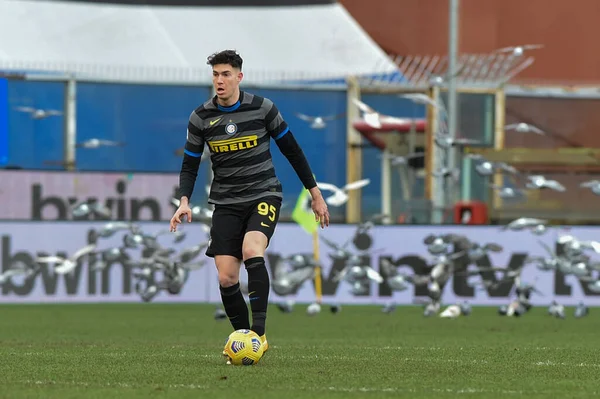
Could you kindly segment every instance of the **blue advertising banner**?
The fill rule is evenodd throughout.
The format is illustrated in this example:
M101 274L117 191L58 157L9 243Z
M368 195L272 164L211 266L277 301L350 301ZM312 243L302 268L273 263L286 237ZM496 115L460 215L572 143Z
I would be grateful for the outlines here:
M6 165L8 161L8 80L0 78L0 166Z

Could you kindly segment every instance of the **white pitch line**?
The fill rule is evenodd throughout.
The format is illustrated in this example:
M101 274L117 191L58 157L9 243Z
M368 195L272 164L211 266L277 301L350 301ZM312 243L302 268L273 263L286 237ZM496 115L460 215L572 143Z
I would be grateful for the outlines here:
M411 357L406 357L401 360L407 362L435 363L472 364L490 364L489 360L477 359L471 359L467 360L457 359L448 359L433 357L429 358ZM343 355L293 355L288 356L282 353L278 353L277 357L282 359L303 360L324 360L347 361L355 361L354 357ZM166 357L195 358L212 359L217 360L222 358L222 354L191 354L187 353L163 353L145 354L141 357ZM582 363L573 363L557 362L549 360L532 363L533 366L548 367L570 367L593 368L600 368L600 364L580 362ZM105 352L97 354L97 356L114 357L122 358L134 356L136 354L124 351L117 352ZM41 357L54 356L54 353L44 352L15 352L10 354L21 356L26 356ZM536 348L542 350L546 349Z
M472 388L409 388L387 387L348 387L322 386L320 387L292 387L297 391L325 391L351 393L448 393L461 395L462 394L483 394L512 395L543 394L552 395L554 391L518 390L490 389ZM84 387L119 388L147 388L153 386L162 386L169 389L194 390L206 391L207 390L215 389L215 386L195 384L170 384L166 385L156 384L143 384L123 382L116 382L94 383L82 381L29 380L17 381L22 384L35 385L41 386L46 385ZM270 387L274 390L289 390L291 387ZM591 392L589 395L595 396L599 392Z
M565 367L574 367L595 368L600 368L600 364L588 363L573 363L555 362L548 360L542 362L542 361L534 363L534 365L539 366L543 366L554 367L558 366Z
M456 348L440 347L410 347L396 346L392 346L376 347L370 346L368 347L361 347L361 349L370 350L377 350L381 351L388 350L424 351L429 351L452 350L456 350ZM523 347L517 349L522 350L547 351L558 351L570 349L563 347ZM464 347L459 347L458 350L465 350ZM467 349L471 349L473 348L465 348Z
M469 364L487 364L490 363L486 360L480 360L474 359L470 360L450 359L423 358L404 358L403 361L410 362L421 362L442 363L446 363Z
M490 362L486 360L470 359L471 360L451 359L429 358L416 358L403 358L404 361L412 362L435 363L445 363L468 364L490 364ZM581 362L583 363L574 363L556 362L549 360L544 361L539 361L531 364L536 366L557 367L569 367L596 368L600 368L600 364ZM502 364L499 362L495 364Z

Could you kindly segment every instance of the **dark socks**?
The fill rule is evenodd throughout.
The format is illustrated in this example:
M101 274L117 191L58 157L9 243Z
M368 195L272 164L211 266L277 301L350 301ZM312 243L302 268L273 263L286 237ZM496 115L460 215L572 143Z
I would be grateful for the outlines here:
M250 324L249 319L248 308L241 291L239 282L230 287L224 287L220 286L221 298L227 315L234 330L245 329L250 329Z
M265 335L265 327L269 293L270 287L270 281L263 257L255 257L246 260L244 263L248 274L248 285L250 304L252 315L252 325L251 330L255 332L260 336Z

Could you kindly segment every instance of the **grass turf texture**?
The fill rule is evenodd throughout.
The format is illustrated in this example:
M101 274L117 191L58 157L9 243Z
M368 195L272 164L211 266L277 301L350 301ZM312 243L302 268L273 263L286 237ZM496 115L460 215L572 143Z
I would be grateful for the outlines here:
M498 317L495 308L474 308L471 316L454 320L423 317L421 307L400 308L389 316L374 307L345 306L339 314L331 315L326 307L315 317L306 316L305 306L297 306L294 313L282 314L274 307L270 307L267 334L271 348L258 365L250 367L227 366L221 355L222 346L231 329L227 320L214 321L212 305L104 304L100 305L0 305L0 398L229 398L239 395L252 398L339 398L370 397L453 398L458 397L497 398L516 397L539 398L555 397L586 398L596 396L598 391L600 311L592 308L589 317L574 320L571 308L565 321L546 315L546 308L535 308L523 318Z

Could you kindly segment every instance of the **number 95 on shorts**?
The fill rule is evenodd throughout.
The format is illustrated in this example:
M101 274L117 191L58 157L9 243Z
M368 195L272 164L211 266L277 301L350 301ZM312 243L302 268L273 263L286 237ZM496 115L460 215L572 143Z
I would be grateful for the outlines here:
M266 235L269 240L271 239L278 221L282 202L280 198L276 197L265 197L267 198L262 198L256 201L250 210L247 225L246 231L259 231Z

